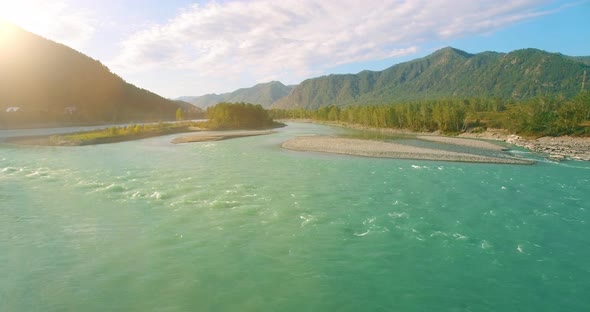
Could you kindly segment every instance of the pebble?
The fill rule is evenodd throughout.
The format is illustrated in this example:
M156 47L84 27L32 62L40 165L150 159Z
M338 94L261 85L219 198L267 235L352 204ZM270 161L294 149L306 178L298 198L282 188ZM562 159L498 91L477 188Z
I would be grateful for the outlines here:
M559 161L568 159L577 160L590 161L590 138L567 137L560 137L556 138L548 137L544 137L533 140L528 140L516 135L511 135L507 137L506 142L512 144L528 149L532 151L547 154L549 159Z

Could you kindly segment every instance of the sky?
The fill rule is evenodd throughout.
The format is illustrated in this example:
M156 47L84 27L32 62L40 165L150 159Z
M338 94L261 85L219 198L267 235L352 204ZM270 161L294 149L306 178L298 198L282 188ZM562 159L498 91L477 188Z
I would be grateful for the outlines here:
M590 56L590 0L573 1L525 0L380 0L351 1L267 0L217 1L161 0L0 0L0 17L38 35L65 44L101 62L129 82L169 98L182 96L229 92L259 83L277 80L287 84L296 84L306 79L323 75L385 69L395 64L425 56L443 47L450 46L472 53L487 51L509 52L516 49L535 48L577 56Z

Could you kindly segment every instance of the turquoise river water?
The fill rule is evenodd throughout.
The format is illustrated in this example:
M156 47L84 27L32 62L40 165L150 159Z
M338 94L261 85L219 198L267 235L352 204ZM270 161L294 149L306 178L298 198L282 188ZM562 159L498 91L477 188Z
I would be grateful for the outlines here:
M368 158L282 150L279 143L301 134L342 134L346 130L320 125L294 123L272 135L174 146L170 142L177 135L113 144L79 147L28 147L0 144L0 311L590 311L590 164L582 162L540 162L530 166L479 164ZM520 156L537 157L521 151Z

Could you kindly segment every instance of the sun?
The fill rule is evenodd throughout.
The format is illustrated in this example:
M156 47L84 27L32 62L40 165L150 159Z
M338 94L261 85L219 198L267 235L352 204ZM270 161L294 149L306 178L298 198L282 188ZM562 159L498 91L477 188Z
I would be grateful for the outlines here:
M0 23L3 23L4 27L5 22L9 22L16 23L22 18L23 5L16 1L4 0L0 0Z
M27 29L31 28L40 22L42 18L43 11L46 11L41 2L37 0L23 0L19 1L9 0L0 0L0 27L5 28L12 24Z
M36 19L38 19L40 14L41 14L38 0L0 0L0 44L5 44L13 38L19 28L28 29L32 26Z
M92 34L94 30L93 22L92 18L94 11L87 9L81 1L67 0L0 0L0 18L12 24L17 26L17 28L72 47L80 48ZM75 7L71 2L76 2Z
M10 39L14 33L15 27L14 25L0 18L0 45L2 45Z

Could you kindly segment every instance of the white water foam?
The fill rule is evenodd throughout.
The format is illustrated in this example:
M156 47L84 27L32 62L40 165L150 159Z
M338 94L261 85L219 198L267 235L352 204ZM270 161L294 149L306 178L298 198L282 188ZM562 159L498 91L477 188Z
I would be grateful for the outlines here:
M436 237L443 236L441 237L446 237L449 235L445 232L440 231L436 231L432 233L431 232L430 237Z
M159 200L160 199L162 198L162 194L159 192L156 191L154 192L150 195L150 198L154 198Z
M31 173L26 175L26 177L33 177L40 176L41 174L41 172L37 170L35 171L34 171Z
M407 218L410 216L407 213L403 212L390 212L392 213L388 213L388 217L389 216L393 218Z
M354 235L360 237L368 235L370 232L370 230L365 231L367 232L359 233L354 233Z
M490 211L484 212L484 215L487 215L496 216L496 214L494 210L488 210Z
M468 237L462 234L458 233L454 233L453 236L455 239L460 240L466 240Z
M303 221L300 226L303 227L309 223L310 222L314 220L314 217L310 214L303 214L299 216L302 221L303 219Z
M5 167L4 169L3 167L1 171L0 169L0 173L11 173L19 171L20 171L24 170L21 168L20 170L16 168L12 167Z
M373 223L376 219L376 217L370 217L363 221L363 225L367 225Z

